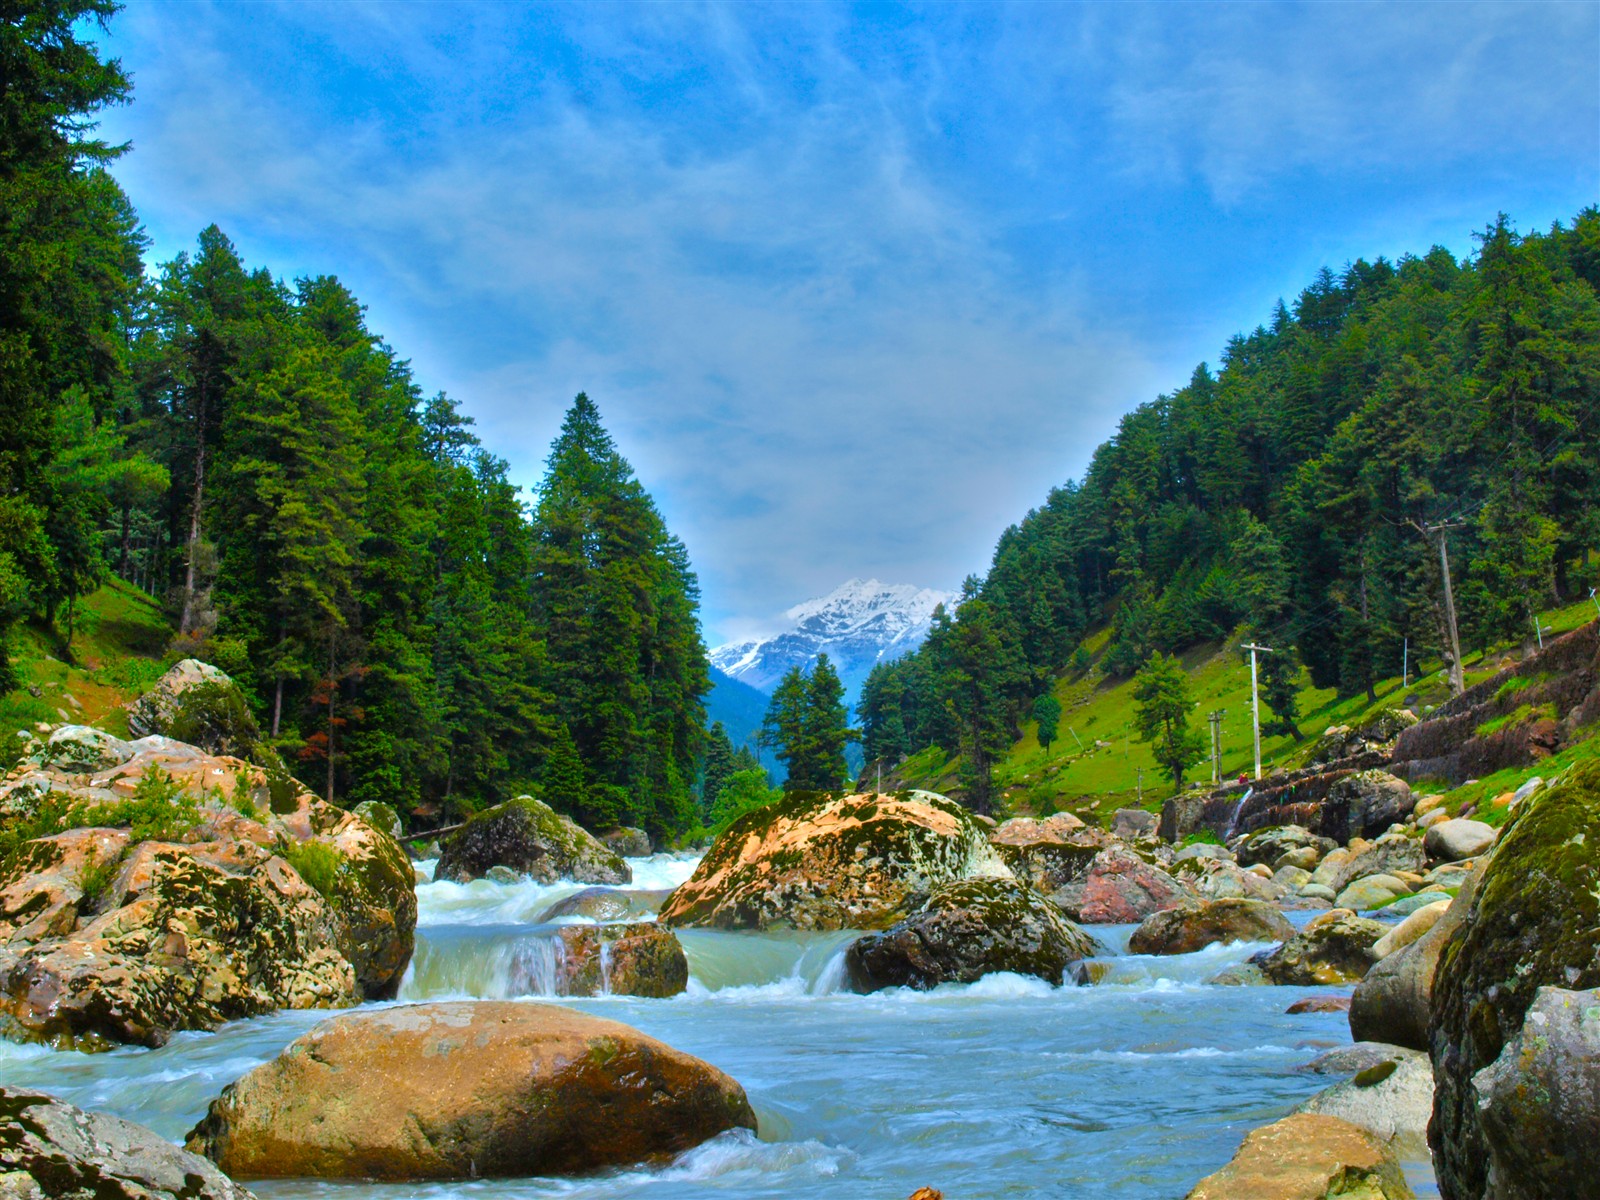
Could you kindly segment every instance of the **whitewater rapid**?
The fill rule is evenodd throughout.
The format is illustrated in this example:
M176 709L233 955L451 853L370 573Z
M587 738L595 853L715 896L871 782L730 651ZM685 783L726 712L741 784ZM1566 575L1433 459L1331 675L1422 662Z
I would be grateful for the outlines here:
M668 1001L615 996L553 1001L623 1021L720 1067L744 1084L760 1121L760 1136L727 1134L672 1161L578 1179L485 1180L415 1186L287 1181L250 1184L260 1197L356 1200L462 1197L503 1200L656 1198L902 1200L920 1185L938 1188L951 1200L1035 1196L1106 1200L1172 1200L1229 1159L1247 1130L1275 1119L1334 1079L1295 1069L1324 1050L1350 1041L1344 1014L1286 1014L1292 1001L1327 989L1209 986L1202 981L1262 947L1242 943L1164 959L1126 954L1129 927L1094 928L1109 949L1107 978L1094 987L1057 987L1002 973L970 985L859 996L843 990L843 953L853 934L679 932L691 970L688 992ZM39 1088L87 1108L112 1111L180 1140L221 1089L329 1014L286 1012L174 1038L166 1047L88 1055L0 1043L0 1080ZM419 883L418 946L397 1002L469 998L549 998L536 962L549 932L530 923L582 884ZM642 903L688 878L696 862L689 855L629 860ZM1406 1164L1418 1196L1438 1196L1426 1162Z

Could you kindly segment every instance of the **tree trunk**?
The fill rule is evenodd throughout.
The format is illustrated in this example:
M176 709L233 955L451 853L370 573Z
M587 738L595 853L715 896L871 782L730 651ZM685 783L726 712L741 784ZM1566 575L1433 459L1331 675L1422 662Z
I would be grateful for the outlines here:
M129 580L130 572L131 510L131 505L125 502L121 507L121 527L119 560L117 574L125 581Z
M334 670L335 665L334 638L330 635L328 669L328 678L329 682L327 728L327 776L326 799L331 805L334 801L335 765L335 706L338 686Z
M196 568L200 539L205 467L205 440L206 406L202 398L197 413L197 443L195 463L195 476L192 501L183 604L179 625L180 634L190 632L194 615Z
M279 736L284 685L284 680L281 674L276 679L272 722L271 727L271 737L275 739Z

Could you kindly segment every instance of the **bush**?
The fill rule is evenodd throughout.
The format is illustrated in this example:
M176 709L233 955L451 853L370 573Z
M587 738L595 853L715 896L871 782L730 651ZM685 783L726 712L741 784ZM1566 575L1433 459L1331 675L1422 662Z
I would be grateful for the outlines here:
M214 680L194 684L180 695L167 730L168 736L203 748L213 753L229 754L249 758L261 738L260 729L237 685Z
M783 798L784 792L768 785L765 771L760 768L732 773L713 802L710 817L712 838L720 836L732 823L745 814L767 806Z
M83 914L94 912L107 891L118 870L121 860L121 855L110 856L103 860L98 855L90 853L86 858L78 873L76 882L81 895L79 911Z
M315 841L286 843L281 849L282 855L308 885L327 899L333 899L336 893L340 872L344 862L343 857L337 849L326 843Z

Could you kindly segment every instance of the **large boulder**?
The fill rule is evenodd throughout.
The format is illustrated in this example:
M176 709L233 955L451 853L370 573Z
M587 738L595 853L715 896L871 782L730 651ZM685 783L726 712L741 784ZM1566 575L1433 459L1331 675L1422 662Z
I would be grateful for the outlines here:
M1042 894L1060 903L1071 898L1070 888L1083 882L1096 856L1117 841L1109 832L1096 828L1085 828L1074 817L1075 827L1064 820L1070 814L1057 814L1043 821L1019 818L1005 822L989 837L995 851L1014 876Z
M1387 932L1387 927L1379 922L1357 916L1347 910L1335 909L1321 915L1281 946L1254 959L1272 983L1283 985L1310 986L1348 983L1360 980L1372 967L1371 946Z
M884 929L943 884L980 876L1010 875L988 840L986 828L956 802L929 792L838 795L797 794L738 818L716 841L688 880L674 891L662 908L659 919L668 925L745 929Z
M281 778L245 762L156 737L129 743L130 757L103 775L78 775L36 761L23 764L0 784L0 807L15 830L30 834L0 861L0 1010L12 1035L87 1049L114 1043L161 1044L174 1030L210 1028L223 1021L288 1008L341 1006L394 995L412 952L416 905L411 864L392 837Z
M1174 863L1171 873L1200 897L1213 900L1230 899L1252 899L1275 902L1283 893L1271 876L1259 874L1266 868L1243 869L1230 860L1212 857L1199 857Z
M1191 953L1216 943L1263 941L1282 942L1294 937L1294 929L1276 907L1263 901L1250 899L1222 899L1213 901L1189 902L1147 917L1129 939L1129 949L1131 953L1161 955Z
M243 693L225 671L190 657L171 667L151 689L128 706L128 727L135 737L159 735L199 747L209 753L243 757L250 756L260 740L260 731Z
M1437 1082L1435 1113L1429 1136L1442 1191L1454 1200L1477 1200L1490 1194L1487 1177L1490 1151L1473 1077L1494 1062L1523 1028L1523 1019L1541 986L1583 990L1600 986L1600 759L1582 761L1520 805L1469 895L1465 888L1456 903L1465 902L1463 916L1441 953L1432 993L1431 1049Z
M1156 838L1160 821L1158 815L1147 810L1136 808L1124 808L1116 811L1112 816L1111 830L1117 837L1131 841Z
M540 882L570 881L605 884L626 884L632 881L631 867L618 855L570 819L530 796L521 796L476 814L460 829L443 837L434 879L463 883L486 876L498 866Z
M1355 772L1340 779L1332 785L1322 805L1320 833L1341 843L1346 843L1356 837L1372 837L1385 831L1393 824L1404 821L1412 812L1415 801L1408 783L1389 773L1375 769Z
M1420 1149L1432 1111L1434 1086L1431 1062L1425 1053L1396 1047L1389 1058L1360 1070L1349 1079L1323 1090L1300 1104L1295 1111L1338 1117L1386 1140L1401 1138Z
M1148 862L1125 846L1118 844L1097 852L1080 882L1068 885L1056 892L1054 897L1070 918L1086 924L1136 923L1155 913L1198 898L1194 889L1164 870Z
M1453 862L1475 858L1489 850L1497 840L1498 830L1485 823L1468 819L1447 819L1431 825L1424 834L1424 844L1428 857L1436 861Z
M1337 1117L1300 1112L1250 1132L1228 1166L1201 1181L1188 1194L1187 1200L1415 1200L1394 1153L1383 1139Z
M1093 938L1072 924L1053 903L1014 880L989 877L957 881L936 888L920 908L885 931L858 938L846 951L846 973L855 990L865 992L899 986L926 989L946 982L969 983L989 973L1002 971L1034 976L1058 986L1071 965L1093 955L1098 948Z
M652 852L652 845L650 837L644 830L634 827L619 827L602 835L600 839L607 848L620 857L648 857Z
M622 1024L556 1006L514 1002L455 1002L397 1007L340 1016L318 1025L271 1060L228 1086L189 1136L187 1146L240 1178L367 1178L388 1181L573 1174L673 1155L730 1129L757 1125L743 1089L721 1071Z
M1385 953L1384 943L1402 928L1391 929L1372 947L1379 960L1353 990L1350 1020L1352 1035L1357 1041L1384 1042L1423 1051L1430 1050L1431 1000L1440 953L1464 920L1471 902L1471 881L1434 921L1429 928L1413 941Z
M85 774L111 770L130 760L135 752L131 743L91 726L67 724L52 731L42 746L35 743L31 765L62 775Z
M233 1183L208 1160L175 1146L147 1128L111 1115L88 1112L46 1095L0 1086L0 1196L12 1200L43 1200L47 1197L93 1200L251 1200L251 1193Z
M1499 1057L1473 1077L1483 1138L1489 1157L1485 1194L1504 1200L1550 1200L1594 1194L1600 1175L1600 1071L1600 989L1580 992L1541 986L1526 1013L1521 1030L1506 1045Z
M1265 828L1251 834L1236 846L1236 858L1240 865L1246 867L1260 863L1276 869L1287 855L1305 850L1313 851L1311 857L1320 862L1321 857L1337 846L1331 839L1316 835L1303 826L1290 825ZM1310 870L1301 861L1292 864Z

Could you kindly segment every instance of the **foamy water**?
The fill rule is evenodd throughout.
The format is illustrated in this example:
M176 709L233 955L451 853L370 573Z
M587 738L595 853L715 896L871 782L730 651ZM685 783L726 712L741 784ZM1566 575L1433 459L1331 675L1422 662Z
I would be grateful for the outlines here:
M680 932L692 975L687 994L668 1000L609 997L558 1002L623 1021L722 1068L743 1084L760 1119L760 1135L726 1134L665 1164L584 1177L407 1185L294 1181L251 1185L261 1197L390 1200L473 1196L488 1200L678 1198L903 1198L920 1186L935 1186L953 1200L1027 1196L1171 1200L1228 1160L1247 1130L1284 1115L1299 1101L1335 1080L1294 1069L1325 1049L1350 1041L1343 1014L1285 1014L1292 1001L1325 989L1215 987L1202 981L1262 947L1245 943L1166 958L1126 955L1127 926L1092 930L1106 944L1109 978L1097 987L1055 987L1036 979L997 973L971 985L858 996L843 990L843 953L854 934ZM236 1023L213 1033L181 1035L159 1050L126 1049L94 1056L0 1043L0 1078L151 1125L167 1137L182 1138L221 1089L329 1014L297 1011ZM417 955L401 995L405 1001L468 997L539 998L541 930L528 922L581 885L493 884L421 883ZM692 857L630 859L638 892L656 893L688 877ZM1438 1196L1425 1164L1410 1164L1419 1196Z

